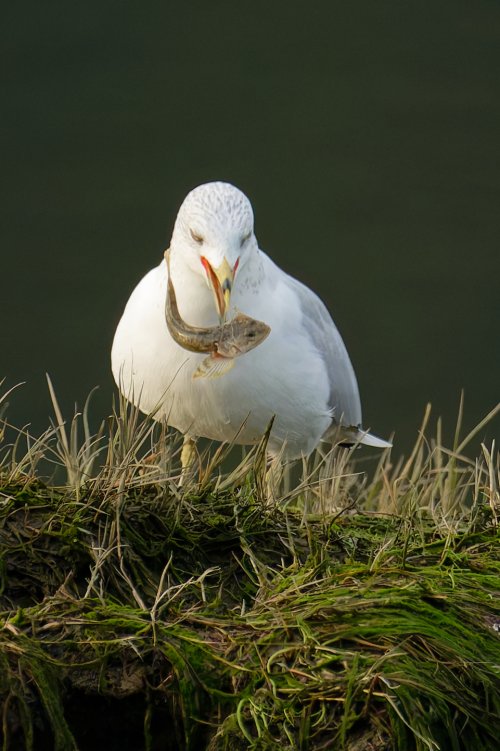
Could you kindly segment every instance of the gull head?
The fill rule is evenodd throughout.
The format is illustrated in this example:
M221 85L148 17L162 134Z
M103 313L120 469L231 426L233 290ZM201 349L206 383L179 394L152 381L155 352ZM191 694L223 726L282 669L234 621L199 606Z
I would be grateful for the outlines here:
M190 192L180 207L175 224L170 247L195 274L203 275L214 296L214 300L221 322L224 321L237 271L241 270L252 251L257 245L253 229L254 221L252 207L247 197L238 189L229 183L221 182L212 182L201 185Z

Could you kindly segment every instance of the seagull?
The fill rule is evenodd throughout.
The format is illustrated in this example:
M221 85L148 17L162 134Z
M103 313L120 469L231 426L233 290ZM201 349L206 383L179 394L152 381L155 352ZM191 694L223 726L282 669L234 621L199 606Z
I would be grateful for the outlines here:
M181 317L192 326L206 327L230 321L239 311L269 325L271 334L259 346L236 359L231 370L218 378L193 378L206 354L186 350L173 340L166 325L165 308L169 270L165 258L142 278L129 298L115 334L111 354L113 376L123 395L143 412L178 429L184 436L183 467L192 461L194 442L198 437L241 444L257 444L273 419L267 449L271 457L279 456L286 461L309 455L322 442L366 445L385 449L392 444L363 430L360 399L356 377L346 347L325 305L312 290L283 271L260 249L254 231L254 216L250 201L237 187L225 182L210 182L194 188L183 201L175 222L169 250L170 273Z

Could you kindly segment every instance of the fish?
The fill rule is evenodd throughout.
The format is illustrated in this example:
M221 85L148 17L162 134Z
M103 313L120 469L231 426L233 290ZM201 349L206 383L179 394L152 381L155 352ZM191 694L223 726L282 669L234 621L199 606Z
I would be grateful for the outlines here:
M165 317L168 330L174 341L186 350L198 353L210 353L201 363L194 373L192 378L215 378L223 375L233 368L235 358L245 354L259 345L266 339L272 329L264 322L252 318L240 312L232 319L222 324L210 327L200 327L192 326L184 321L179 312L174 286L170 277L169 250L165 254L168 271L168 283L165 310Z

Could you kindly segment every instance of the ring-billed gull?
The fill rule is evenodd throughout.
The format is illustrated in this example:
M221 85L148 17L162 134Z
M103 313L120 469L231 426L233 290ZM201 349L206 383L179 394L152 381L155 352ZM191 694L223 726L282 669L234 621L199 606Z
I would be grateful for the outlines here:
M164 319L168 272L165 258L141 280L132 293L117 328L112 349L112 371L121 392L145 413L153 413L156 419L164 419L188 437L205 437L213 440L251 444L259 440L274 415L268 446L268 453L290 459L309 454L323 439L385 447L390 444L362 430L360 398L355 374L344 343L324 304L310 289L284 272L259 247L254 232L254 218L250 201L240 190L226 182L211 182L193 189L183 202L177 216L170 245L170 270L181 317L193 326L212 326L240 311L271 326L271 333L258 347L238 358L230 372L218 378L192 378L206 355L185 350L172 339Z

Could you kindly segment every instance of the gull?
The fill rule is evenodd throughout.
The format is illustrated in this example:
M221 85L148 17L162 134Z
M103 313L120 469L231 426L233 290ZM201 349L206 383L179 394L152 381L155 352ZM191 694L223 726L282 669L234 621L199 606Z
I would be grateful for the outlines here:
M143 412L176 428L184 435L183 468L193 460L194 442L198 437L241 444L256 444L274 417L267 446L268 454L290 460L308 455L322 442L388 447L392 444L363 430L360 399L356 377L346 347L325 305L312 290L283 271L260 249L254 231L254 217L250 201L238 188L226 182L211 182L196 187L186 197L179 210L171 237L169 266L180 315L191 326L208 327L232 319L239 311L269 325L272 331L258 347L236 359L231 370L218 378L193 378L206 354L185 350L170 337L165 318L168 272L165 258L142 278L129 298L114 337L111 360L114 378L123 395Z

